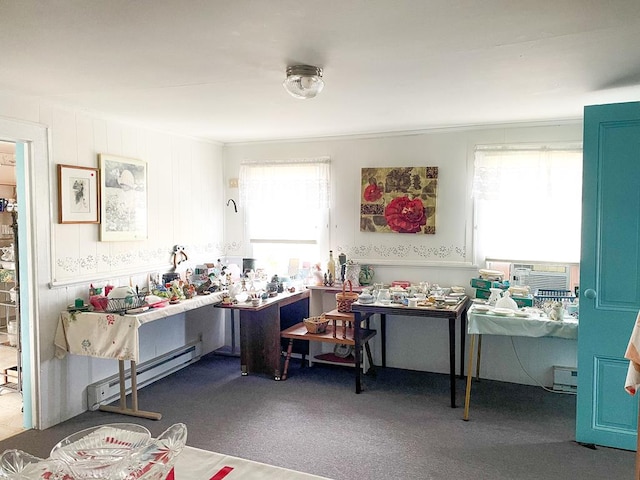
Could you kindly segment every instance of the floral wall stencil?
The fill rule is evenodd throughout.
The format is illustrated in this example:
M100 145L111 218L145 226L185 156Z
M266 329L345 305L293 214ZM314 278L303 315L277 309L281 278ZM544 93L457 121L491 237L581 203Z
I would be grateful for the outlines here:
M435 234L436 195L437 191L438 167L396 167L392 168L362 168L361 189L360 230L368 232L414 233Z

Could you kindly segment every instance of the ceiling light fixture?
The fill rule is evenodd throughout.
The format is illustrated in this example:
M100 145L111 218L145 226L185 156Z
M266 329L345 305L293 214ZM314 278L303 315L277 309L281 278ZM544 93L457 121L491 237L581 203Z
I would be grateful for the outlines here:
M315 97L323 89L324 85L322 77L323 72L321 68L307 65L287 66L286 73L287 77L283 83L284 88L295 98L306 99Z

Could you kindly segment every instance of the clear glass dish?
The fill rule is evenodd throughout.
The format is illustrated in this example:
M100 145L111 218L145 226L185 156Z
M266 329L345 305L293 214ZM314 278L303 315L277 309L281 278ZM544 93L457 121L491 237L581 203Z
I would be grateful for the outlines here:
M75 480L125 478L117 474L127 470L134 454L150 444L151 438L149 430L140 425L128 423L119 423L92 427L75 433L67 437L54 446L50 454L50 458L62 461Z

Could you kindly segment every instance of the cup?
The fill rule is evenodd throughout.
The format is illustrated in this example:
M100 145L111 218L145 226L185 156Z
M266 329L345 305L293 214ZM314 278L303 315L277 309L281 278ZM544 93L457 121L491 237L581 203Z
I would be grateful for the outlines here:
M251 303L253 304L251 305L255 307L259 306L261 299L259 298L252 298Z
M408 307L412 308L416 308L417 306L417 298L409 298L408 301Z
M84 305L84 300L81 298L77 298L76 300L75 298L74 306L77 308L82 308Z

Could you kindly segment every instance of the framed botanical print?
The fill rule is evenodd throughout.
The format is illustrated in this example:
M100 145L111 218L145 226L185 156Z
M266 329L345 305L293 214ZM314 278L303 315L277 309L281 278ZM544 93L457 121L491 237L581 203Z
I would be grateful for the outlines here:
M119 241L142 240L147 238L148 199L147 194L147 164L142 160L105 154L99 154L99 158L101 189L101 218L100 241Z
M432 166L422 167L362 168L361 179L360 230L366 232L398 233L436 234L436 204L438 173L438 167Z
M58 222L62 224L100 223L100 210L99 206L100 194L100 189L98 169L86 167L58 164Z

